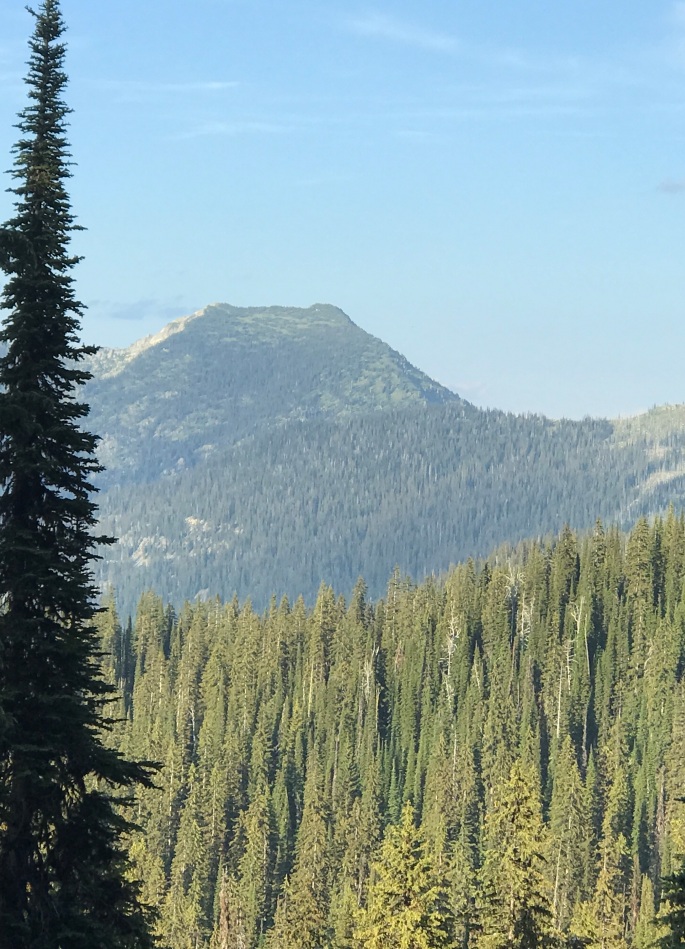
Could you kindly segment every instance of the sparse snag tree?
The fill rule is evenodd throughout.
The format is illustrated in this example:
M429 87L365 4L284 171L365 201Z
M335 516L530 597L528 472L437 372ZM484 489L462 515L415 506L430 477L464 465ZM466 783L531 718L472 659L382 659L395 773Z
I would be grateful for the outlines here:
M97 541L90 480L97 469L95 437L79 427L89 408L78 401L78 388L89 376L80 363L92 350L79 344L78 332L82 306L75 298L71 270L78 259L69 253L69 240L75 225L65 184L70 175L66 123L63 21L58 0L45 0L34 16L27 80L29 103L19 116L20 137L14 149L15 212L0 234L0 262L7 275L1 306L8 312L0 337L7 350L0 360L0 947L30 947L148 947L153 944L135 884L127 878L128 863L121 846L121 835L131 828L118 806L138 784L150 784L150 771L106 748L102 742L103 708L110 692L100 675L97 635L93 626L95 590L90 567Z

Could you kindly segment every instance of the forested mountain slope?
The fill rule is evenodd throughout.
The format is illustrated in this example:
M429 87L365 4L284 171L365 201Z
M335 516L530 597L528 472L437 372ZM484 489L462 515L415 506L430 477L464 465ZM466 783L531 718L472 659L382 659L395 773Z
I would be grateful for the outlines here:
M111 738L128 755L162 761L161 791L144 792L137 815L146 832L131 849L149 897L159 908L163 944L173 949L225 945L349 949L372 912L380 877L369 872L384 834L391 857L403 805L411 801L422 838L402 861L386 861L386 875L398 875L423 847L425 879L442 889L449 946L477 949L505 947L511 926L537 927L534 944L647 949L654 944L661 876L671 871L685 850L685 520L671 513L662 521L640 520L627 538L600 525L579 539L568 528L547 543L528 543L484 563L464 562L439 582L412 583L394 573L382 601L371 603L360 581L348 602L323 585L313 606L273 601L263 614L246 604L211 601L185 606L177 617L154 593L143 596L133 627L121 627L112 608L100 617L110 679L120 688L122 720ZM506 916L515 905L523 923ZM222 930L236 941L221 943Z
M374 596L380 595L394 565L416 577L444 570L464 556L486 554L494 545L556 531L566 522L589 528L597 517L628 526L639 516L665 510L669 502L685 503L685 412L669 406L626 421L558 421L478 409L427 378L386 345L360 330L336 307L241 309L219 304L170 325L163 332L122 351L104 350L96 357L86 395L92 406L91 424L102 437L100 456L107 469L99 482L103 528L120 539L118 546L104 550L101 579L115 584L124 610L130 610L141 590L149 586L177 603L203 592L248 595L264 606L272 592L313 599L322 580L349 592L360 573Z
M94 376L84 394L91 407L91 424L102 436L100 455L106 471L100 484L149 481L170 470L193 466L213 452L233 444L250 435L277 427L287 421L343 417L392 407L436 403L462 403L459 397L427 377L384 343L359 328L337 307L321 304L304 309L282 307L240 308L218 303L168 325L164 330L123 350L101 349L89 366Z

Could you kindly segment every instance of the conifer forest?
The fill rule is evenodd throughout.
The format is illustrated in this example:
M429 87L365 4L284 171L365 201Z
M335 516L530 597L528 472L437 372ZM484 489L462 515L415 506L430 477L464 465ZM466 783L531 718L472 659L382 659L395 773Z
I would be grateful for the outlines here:
M550 542L524 544L507 555L458 565L443 581L418 584L395 573L382 600L369 603L361 579L348 603L324 585L313 607L284 600L257 614L247 602L185 604L178 615L151 592L141 598L133 624L120 624L112 601L99 619L110 679L120 692L119 721L110 740L129 757L161 761L159 788L141 793L136 818L145 832L130 845L148 901L160 909L157 926L165 947L253 947L528 946L565 944L646 949L670 930L656 915L665 877L677 875L685 845L685 518L672 512L652 523L641 519L627 537L598 523L593 532L579 538L568 528Z
M209 320L182 323L154 341L176 338L160 355L150 342L133 349L147 361L82 345L70 237L77 228L66 189L72 166L66 131L64 24L58 0L42 0L29 44L28 104L20 114L13 172L14 215L0 231L3 325L0 336L0 949L540 949L675 949L685 941L685 519L668 493L682 488L685 427L668 413L652 413L664 431L633 434L642 421L561 423L483 413L425 377L378 340L369 340L336 307L316 306L309 311L279 309L210 307ZM233 509L226 535L246 531L234 508L253 506L259 473L264 497L274 494L272 518L256 525L267 562L276 562L272 522L279 524L293 579L336 566L348 580L380 498L399 551L419 539L426 564L435 551L431 523L443 542L441 557L473 541L473 555L420 581L395 568L381 597L375 592L388 534L375 534L365 554L377 564L372 593L360 576L351 594L323 581L315 596L267 596L277 585L268 569L240 568L241 582L253 584L253 598L203 586L220 579L196 553L214 529L189 502ZM88 383L116 434L104 447L131 476L146 451L160 470L156 506L151 477L128 496L114 475L109 488L141 531L162 511L170 534L180 523L193 530L193 584L204 593L178 604L147 588L129 617L135 571L145 558L142 540L124 593L96 584L94 562L114 543L98 517L96 487L108 483L96 453L100 436L88 430ZM272 372L263 351L249 372L261 402L233 383L225 405L244 406L242 437L265 446L254 456L217 449L232 419L216 411L211 444L202 412L187 407L183 393L145 388L172 349L177 366L198 368L183 346L230 318L246 353L256 335L266 336L270 355L276 326L303 367L312 326L318 326L317 362L290 405L291 377ZM316 549L303 512L316 508L335 469L342 487L367 468L344 506L334 494L321 507L323 529ZM538 490L540 517L555 517L570 502L581 524L521 541ZM168 405L169 454L157 459L148 429L156 402ZM115 411L107 394L120 385L112 366L136 383L138 415ZM338 356L341 370L323 394L329 333L354 345ZM417 521L400 530L407 506L440 477L444 483ZM181 478L186 456L216 453L203 483ZM499 520L512 535L488 534L497 505L507 507L512 478L529 487ZM217 472L232 464L242 469L239 495L227 499ZM359 521L343 549L328 514ZM473 510L443 529L448 500L457 509L472 490ZM374 447L390 434L396 461L380 469ZM154 570L171 569L172 543L150 534L160 552ZM272 374L284 415L275 417L262 380ZM283 473L288 450L298 459L299 495ZM298 441L292 433L305 428L304 404L321 438ZM394 494L383 479L391 470L405 480L404 494ZM621 525L594 516L620 505ZM129 438L135 416L138 460ZM377 414L365 414L370 387ZM457 445L465 467L454 473ZM279 465L282 482L267 479Z

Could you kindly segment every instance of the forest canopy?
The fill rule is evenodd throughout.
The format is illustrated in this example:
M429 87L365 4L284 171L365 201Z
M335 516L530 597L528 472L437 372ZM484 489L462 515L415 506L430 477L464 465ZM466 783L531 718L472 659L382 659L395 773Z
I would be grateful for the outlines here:
M324 584L313 607L284 599L258 614L248 601L186 603L178 614L151 591L142 596L134 623L119 624L113 599L99 620L111 678L120 690L122 720L111 740L128 755L163 761L162 792L144 792L138 817L146 832L131 848L149 899L161 908L160 933L168 946L385 946L378 916L379 899L408 886L435 945L486 947L571 943L646 949L661 931L655 917L664 877L678 869L685 844L685 601L685 518L672 512L652 523L640 520L628 536L599 524L583 537L566 528L550 542L531 542L484 562L465 561L443 579L416 584L395 572L381 601L371 602L361 579L348 602Z

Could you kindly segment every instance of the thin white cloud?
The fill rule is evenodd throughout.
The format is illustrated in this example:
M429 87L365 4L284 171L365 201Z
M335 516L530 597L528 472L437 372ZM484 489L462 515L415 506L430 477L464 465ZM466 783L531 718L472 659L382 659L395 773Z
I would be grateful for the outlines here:
M224 92L236 88L241 84L237 81L199 81L177 82L126 80L110 80L100 84L122 98L128 100L139 100L169 96L179 96L208 95Z
M190 139L215 136L234 136L248 134L282 134L292 131L294 126L282 123L258 120L246 120L244 121L218 121L208 122L197 126L176 137L180 139Z
M402 20L380 13L371 13L349 20L348 26L351 30L361 36L380 39L408 46L444 53L454 53L458 51L459 44L456 38L449 34L428 29L414 23Z
M188 314L189 310L187 304L176 301L148 298L143 298L133 301L116 301L96 299L88 302L87 316L92 320L105 319L128 322L142 322L152 317L169 321Z

